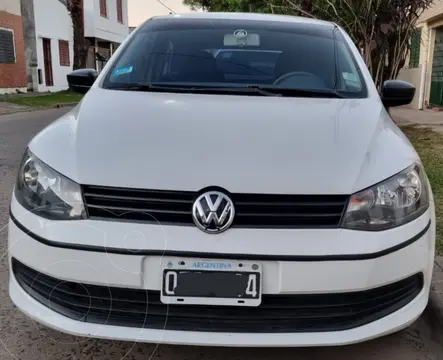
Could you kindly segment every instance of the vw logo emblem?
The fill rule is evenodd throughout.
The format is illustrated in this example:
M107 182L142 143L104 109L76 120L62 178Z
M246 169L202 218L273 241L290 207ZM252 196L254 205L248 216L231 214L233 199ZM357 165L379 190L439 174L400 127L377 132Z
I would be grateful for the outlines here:
M224 193L217 191L209 191L199 196L194 203L192 210L193 220L197 227L203 231L213 234L220 233L228 229L232 224L235 214L235 209L232 200Z

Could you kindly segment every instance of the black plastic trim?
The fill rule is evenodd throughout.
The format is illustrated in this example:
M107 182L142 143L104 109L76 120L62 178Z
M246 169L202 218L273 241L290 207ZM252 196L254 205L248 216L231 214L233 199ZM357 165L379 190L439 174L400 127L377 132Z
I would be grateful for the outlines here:
M82 185L85 207L91 220L132 222L150 224L157 224L180 226L195 226L192 217L192 205L199 196L207 191L219 191L229 195L236 208L236 215L231 228L245 228L254 229L258 228L275 229L326 229L338 228L350 196L341 194L271 194L231 193L224 189L217 186L209 186L198 191L156 190L135 188L107 187L92 185ZM293 214L287 211L291 204L300 209ZM165 209L157 203L169 204ZM174 209L180 209L182 213L174 213ZM127 199L130 203L136 200L133 205L127 204ZM101 199L105 200L106 204L101 204ZM113 214L114 210L121 214ZM115 202L121 198L121 203ZM150 214L155 213L155 217Z
M60 248L83 251L97 252L126 255L151 256L167 256L190 257L201 257L209 259L218 259L222 258L226 259L253 260L299 261L304 262L339 261L346 261L369 260L385 256L404 248L414 243L427 233L431 225L431 219L422 231L411 238L401 243L386 249L376 252L364 254L347 254L325 255L288 255L284 254L280 255L256 254L237 254L188 251L166 250L142 249L127 249L80 244L57 242L46 239L28 229L18 221L10 210L10 219L19 229L35 240L45 245L53 247Z
M188 331L234 333L308 333L342 331L360 327L385 317L399 310L415 299L423 289L423 273L418 273L385 285L353 292L302 294L263 294L261 304L256 307L216 306L203 306L187 304L162 304L160 291L156 290L112 287L64 281L37 271L13 258L11 262L12 272L19 286L35 300L53 311L76 321L104 325L174 331Z

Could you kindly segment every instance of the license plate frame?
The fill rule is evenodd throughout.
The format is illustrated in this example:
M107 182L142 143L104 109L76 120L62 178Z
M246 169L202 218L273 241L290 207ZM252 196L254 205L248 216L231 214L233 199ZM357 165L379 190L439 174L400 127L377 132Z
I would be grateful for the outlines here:
M260 263L253 261L227 260L217 260L197 258L172 258L162 261L161 270L161 294L160 299L163 304L198 305L237 306L255 307L261 305L262 293L262 267Z

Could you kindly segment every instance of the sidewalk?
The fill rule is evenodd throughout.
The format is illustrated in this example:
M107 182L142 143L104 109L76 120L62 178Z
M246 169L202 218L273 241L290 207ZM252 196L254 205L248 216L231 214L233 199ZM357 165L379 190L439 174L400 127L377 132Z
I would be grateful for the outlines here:
M7 102L4 102L0 101L0 115L4 115L19 112L27 111L31 111L34 109L33 108L23 105L16 104Z
M392 108L390 111L391 116L397 124L401 125L406 124L418 124L423 126L430 127L435 131L443 135L443 112L435 112L431 110L426 109L421 111L412 109L405 107L399 107L397 108Z

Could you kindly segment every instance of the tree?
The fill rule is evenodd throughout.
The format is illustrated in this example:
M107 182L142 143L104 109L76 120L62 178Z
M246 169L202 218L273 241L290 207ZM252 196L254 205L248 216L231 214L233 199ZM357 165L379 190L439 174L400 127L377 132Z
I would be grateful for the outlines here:
M89 45L89 41L85 37L83 14L83 0L67 0L67 7L70 14L72 20L73 30L73 48L74 53L73 68L74 70L84 68L86 67L86 62L88 53Z
M404 63L410 48L410 40L417 20L424 10L432 4L434 0L184 0L184 3L194 8L198 8L208 11L258 12L294 15L318 18L335 22L346 30L355 43L362 51L363 57L378 88L387 78L396 78Z

